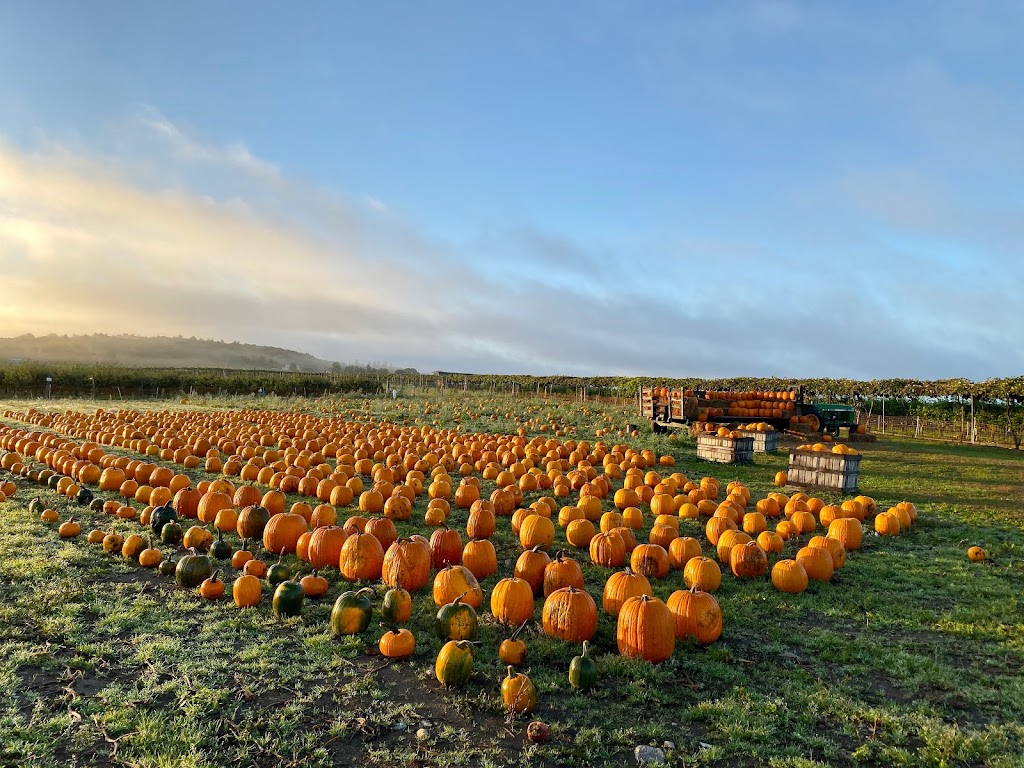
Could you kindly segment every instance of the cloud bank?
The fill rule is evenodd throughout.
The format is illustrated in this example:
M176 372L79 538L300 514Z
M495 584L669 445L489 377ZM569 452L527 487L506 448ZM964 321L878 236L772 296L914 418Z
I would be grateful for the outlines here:
M0 322L3 334L97 332L204 336L284 346L339 360L386 360L397 366L487 372L670 375L986 376L1019 373L1024 367L1020 302L1024 267L1005 250L1024 236L1020 210L965 214L949 190L908 168L868 169L823 182L820 190L864 227L835 226L817 219L816 190L796 199L777 226L801 232L804 247L792 258L754 231L727 232L715 241L682 232L668 241L585 245L523 223L487 229L461 243L431 240L384 201L367 192L342 195L305 182L238 143L217 147L148 105L118 125L111 152L51 142L28 148L0 140ZM769 4L767 22L786 26L796 21Z

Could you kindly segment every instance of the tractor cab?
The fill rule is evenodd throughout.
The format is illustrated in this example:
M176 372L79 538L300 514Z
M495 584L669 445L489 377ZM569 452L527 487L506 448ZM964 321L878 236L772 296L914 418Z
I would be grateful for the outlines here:
M857 425L855 408L847 405L817 403L812 407L820 422L820 429L823 433L838 436L842 427L855 429Z

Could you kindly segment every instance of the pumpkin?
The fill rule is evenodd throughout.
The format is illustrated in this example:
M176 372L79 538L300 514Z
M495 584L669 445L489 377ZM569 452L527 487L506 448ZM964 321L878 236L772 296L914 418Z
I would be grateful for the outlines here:
M329 585L326 579L320 575L315 568L312 573L304 576L299 582L305 596L312 598L323 596L329 590Z
M519 535L520 543L524 549L531 549L538 546L545 550L549 549L554 541L555 533L555 527L551 519L538 515L531 515L524 520L520 528Z
M187 549L196 549L204 552L208 550L213 539L212 533L204 527L198 526L192 526L186 531L182 540L183 546Z
M988 553L983 547L975 545L968 548L967 553L968 559L973 562L984 562L988 557Z
M146 546L146 541L141 535L133 534L125 538L122 545L121 552L122 557L129 559L136 560Z
M412 601L410 593L401 587L393 587L386 592L381 602L381 615L386 623L394 625L405 623L411 618L412 610Z
M630 563L631 569L636 573L646 577L659 579L667 576L670 570L670 563L667 551L658 544L641 544L636 547L631 554Z
M542 612L542 624L544 633L567 642L579 642L592 639L597 629L597 609L593 599L586 591L573 587L566 587L550 594L545 600Z
M628 657L641 658L653 663L659 663L671 657L675 647L675 623L672 613L662 601L648 595L641 595L628 599L622 606L617 621L616 638L620 654Z
M534 743L543 743L548 740L550 733L549 727L544 723L540 721L532 721L527 728L527 736L528 740Z
M757 545L763 549L766 554L771 553L779 553L783 552L784 546L784 542L782 538L778 533L771 531L765 531L758 535L756 541Z
M858 549L862 546L863 530L860 521L855 518L839 518L830 523L828 529L828 537L839 541L843 546L845 550L853 550Z
M678 590L670 595L667 605L673 616L676 637L681 640L692 636L702 645L710 644L720 637L723 626L721 608L712 594L694 588L688 591Z
M172 500L171 505L179 518L186 519L197 519L199 506L205 495L198 490L188 487L177 491ZM212 517L210 521L202 520L202 522L212 522Z
M174 576L176 572L176 562L171 559L161 560L158 569L159 573L164 576Z
M519 625L510 638L503 639L499 647L499 657L507 664L515 666L523 663L527 657L527 648L526 643L518 637L529 622L528 618ZM531 605L532 603L532 592L531 594Z
M405 628L393 628L383 634L379 641L378 646L382 656L392 659L404 659L409 657L415 652L415 638L411 631Z
M233 549L230 544L223 539L223 530L217 529L217 539L210 547L210 553L213 558L220 560L226 560L230 559L233 553Z
M795 558L804 568L809 579L821 581L828 581L832 578L834 567L831 554L828 550L821 547L807 546L800 549Z
M496 525L496 518L493 505L490 501L480 500L473 503L468 517L466 531L469 538L489 538L493 535Z
M564 551L559 551L554 559L545 567L543 583L543 593L546 597L556 590L571 586L581 589L585 588L582 571L578 563L574 560L566 556Z
M584 641L581 655L575 656L570 662L568 674L570 685L577 690L586 691L593 687L597 680L597 670L596 665L589 655L589 643Z
M701 557L703 554L699 541L694 538L686 536L681 536L672 540L668 548L668 554L670 566L674 569L678 570L682 570L690 560L696 557Z
M306 560L316 569L339 566L342 548L348 536L345 530L339 527L333 525L316 528L311 532L306 553Z
M112 529L109 533L105 535L102 541L102 546L103 550L109 553L120 552L124 542L124 538Z
M455 530L450 529L442 523L430 536L431 561L432 567L436 570L441 570L449 565L460 564L463 547L460 534Z
M368 520L365 529L365 533L375 536L381 544L382 550L385 552L398 537L397 530L394 523L390 518L384 517L373 517Z
M808 586L808 574L799 561L787 559L778 561L772 568L771 579L774 587L781 591L794 594L804 592Z
M207 555L199 553L196 549L192 548L189 553L179 559L175 569L175 580L178 585L191 589L199 586L203 581L211 576L213 572L212 562Z
M642 594L653 595L649 580L643 575L626 568L625 570L611 574L606 582L602 596L602 609L610 615L617 617L623 603L631 597L638 596Z
M74 517L67 521L61 524L58 529L58 535L62 538L73 538L78 536L81 532L81 526Z
M585 518L571 521L566 528L566 539L571 546L579 548L587 548L596 534L596 530L592 521Z
M410 539L398 539L388 549L382 562L382 581L392 587L413 591L420 589L429 582L431 570L429 546Z
M357 531L348 536L341 549L339 564L342 576L349 581L367 581L380 579L382 574L384 552L378 539L370 534Z
M502 699L506 710L512 714L526 714L532 712L537 702L537 691L529 677L521 673L516 673L510 664L507 668L507 675L501 686Z
M261 578L265 576L267 572L267 567L264 561L255 557L245 562L243 569L243 573L247 575L252 575L258 578Z
M717 546L720 538L723 533L728 530L736 530L737 526L730 518L724 517L711 517L708 521L705 527L705 534L710 544Z
M478 618L473 607L460 601L466 595L461 595L448 604L441 607L436 615L435 624L435 631L440 639L453 640L471 640L476 636L478 629Z
M702 556L690 560L684 568L683 577L687 588L695 588L708 592L714 592L719 588L721 581L721 571L718 564L713 560Z
M40 497L36 496L28 505L28 510L31 515L40 515L46 508Z
M166 505L155 507L151 516L150 522L153 533L158 536L161 536L163 527L168 523L177 522L177 513L171 505L167 504Z
M539 545L520 554L514 567L514 576L528 582L535 596L539 596L543 592L544 574L547 566L550 562L550 558Z
M739 578L759 578L766 573L768 564L766 552L755 542L750 541L732 548L730 556L730 563L733 574Z
M92 529L86 538L89 544L101 544L107 533L100 529Z
M247 540L243 540L241 544L241 548L233 553L231 559L231 564L234 569L241 570L248 561L254 558L253 552L249 550L249 545Z
M224 581L218 578L218 572L214 572L212 576L203 581L199 588L199 592L202 597L209 600L218 599L223 596L225 589Z
M278 553L283 550L289 554L295 554L298 541L302 534L308 531L308 527L306 521L301 515L289 513L283 513L279 515L274 515L266 525L263 532L263 546L270 551Z
M263 506L257 504L243 508L236 523L236 530L239 536L244 539L262 539L265 528L271 517L270 512Z
M44 509L40 515L40 519L44 522L50 522L48 523L56 522L59 518L58 514L55 510L51 509Z
M595 535L590 543L589 551L592 562L597 565L613 568L621 567L626 561L626 546L621 536L613 532L606 532Z
M151 536L148 541L148 547L139 553L138 561L141 567L154 568L159 566L163 559L163 555L161 551L154 546Z
M367 587L356 591L343 592L337 599L333 605L330 617L331 631L334 636L344 635L359 634L366 630L372 617L373 606L371 600L373 591Z
M278 619L300 615L305 593L300 583L295 580L286 580L277 585L272 602L272 609L274 614Z
M467 641L452 641L447 642L442 648L437 657L435 664L435 675L443 687L458 687L463 685L470 679L474 657L472 644Z
M74 499L77 505L82 506L88 506L94 499L94 494L90 489L82 487L76 494Z
M874 522L875 531L880 535L898 535L902 529L898 516L894 513L886 512L876 516Z
M249 607L257 605L261 599L262 591L262 586L260 581L256 576L250 575L241 575L234 583L232 588L233 598L237 607Z
M483 598L483 593L477 580L470 571L463 566L453 565L438 572L434 578L433 587L433 598L436 606L446 605L459 597L474 608L480 608Z
M491 612L500 623L512 625L521 625L534 617L534 594L529 584L523 579L513 577L500 580L493 589L490 602Z
M498 568L496 551L492 543L486 539L474 539L467 543L462 553L462 564L479 580L484 579L495 573Z
M815 536L809 541L808 546L815 547L821 547L828 550L832 557L833 567L836 571L840 569L844 566L846 559L846 550L838 540L824 536Z

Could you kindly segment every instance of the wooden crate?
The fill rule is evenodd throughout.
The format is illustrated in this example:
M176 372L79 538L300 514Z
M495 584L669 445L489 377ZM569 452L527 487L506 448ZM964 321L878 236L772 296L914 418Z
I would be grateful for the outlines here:
M709 434L704 434L697 437L697 457L704 460L720 463L753 463L753 438L747 437L736 438L736 439Z
M763 432L743 430L742 434L753 439L753 452L770 453L778 452L778 432L773 430Z
M845 493L855 493L858 487L861 455L851 455L791 449L787 473L788 485L828 489Z

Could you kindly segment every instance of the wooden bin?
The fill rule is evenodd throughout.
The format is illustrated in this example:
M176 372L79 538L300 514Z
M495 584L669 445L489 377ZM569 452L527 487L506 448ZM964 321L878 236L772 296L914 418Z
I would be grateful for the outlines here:
M778 449L778 432L773 430L764 432L752 431L742 431L743 436L752 438L754 452L767 453L775 453Z
M857 492L859 477L859 467L862 456L792 449L790 453L789 466L787 472L788 484L792 486L821 488L834 490L843 494Z
M704 460L721 463L753 463L754 442L752 437L730 438L709 434L704 434L697 437L697 457Z

